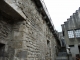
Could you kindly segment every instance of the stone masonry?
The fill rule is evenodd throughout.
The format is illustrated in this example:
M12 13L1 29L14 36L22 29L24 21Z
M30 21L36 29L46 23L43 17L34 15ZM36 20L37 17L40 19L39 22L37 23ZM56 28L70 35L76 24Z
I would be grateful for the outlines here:
M56 38L53 34L49 26L48 25L48 24L43 17L43 15L39 12L37 7L35 3L33 2L35 1L29 0L4 0L10 4L15 4L23 13L26 17L26 19L25 19L21 21L22 20L12 19L14 20L5 17L5 14L1 13L4 12L4 11L0 9L1 14L0 15L0 60L54 60L56 56L56 50L55 46L57 46Z

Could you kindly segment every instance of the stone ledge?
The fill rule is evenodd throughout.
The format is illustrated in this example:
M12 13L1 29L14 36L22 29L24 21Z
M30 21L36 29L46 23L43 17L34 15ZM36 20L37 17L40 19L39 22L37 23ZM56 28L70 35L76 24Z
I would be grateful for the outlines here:
M21 11L21 9L15 4L14 3L11 3L5 0L2 0L0 1L0 9L2 12L6 13L6 16L5 17L7 17L8 16L8 18L10 19L11 17L17 20L25 20L26 19L26 17L23 12ZM8 16L9 15L9 16Z

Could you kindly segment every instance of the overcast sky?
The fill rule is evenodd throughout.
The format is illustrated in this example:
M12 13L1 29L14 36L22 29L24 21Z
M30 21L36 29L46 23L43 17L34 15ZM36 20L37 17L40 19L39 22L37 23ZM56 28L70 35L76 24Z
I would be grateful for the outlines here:
M44 0L45 3L49 13L53 21L54 27L55 25L56 30L60 32L61 30L61 24L63 24L65 20L66 22L67 18L69 18L77 9L78 11L78 9L80 6L80 0Z

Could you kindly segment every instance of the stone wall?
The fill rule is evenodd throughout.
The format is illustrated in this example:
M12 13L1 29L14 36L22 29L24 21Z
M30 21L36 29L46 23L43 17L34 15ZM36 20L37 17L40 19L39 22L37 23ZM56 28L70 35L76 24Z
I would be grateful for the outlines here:
M6 22L5 20L8 20L6 19L2 16L0 14L0 60L5 60L9 59L9 56L11 59L14 54L14 48L13 50L10 46L10 43L9 43L12 39L12 32L11 34L12 30L12 25Z
M4 19L0 21L0 26L1 28L0 33L1 31L0 35L1 39L0 37L0 42L4 44L5 44L6 47L4 49L5 52L4 53L8 56L4 59L7 60L54 60L56 56L56 51L55 46L57 45L55 40L56 40L54 36L50 30L50 29L47 24L45 20L43 19L41 14L39 12L36 6L33 1L29 0L6 0L7 1L12 4L14 4L19 7L24 14L25 14L26 18L24 21L19 21L19 19L17 23L15 20L14 24L11 24L6 22L7 20L8 19ZM3 58L1 59L3 60Z
M17 59L17 60L20 59L35 60L46 60L55 59L53 57L55 53L55 50L52 48L54 48L54 44L56 44L55 39L52 33L52 31L51 33L46 23L41 17L42 16L36 16L39 18L34 17L36 18L31 19L31 17L29 18L28 16L28 19L26 21L15 23L13 29L13 42L16 42L16 44L13 44L12 47L14 46L15 50L15 55L14 60ZM34 15L31 16L33 17L36 15L32 16Z

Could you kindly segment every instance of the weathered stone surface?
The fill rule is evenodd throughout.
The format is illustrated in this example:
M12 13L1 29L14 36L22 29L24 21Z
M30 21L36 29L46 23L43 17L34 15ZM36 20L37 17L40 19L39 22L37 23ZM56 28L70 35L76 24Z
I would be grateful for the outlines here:
M42 17L42 16L37 9L37 8L34 2L30 0L9 0L9 2L13 4L17 4L16 5L26 16L28 18L24 21L19 21L19 19L17 23L16 20L13 24L7 23L7 18L0 20L0 42L5 44L6 48L5 46L5 51L6 51L8 55L6 60L8 59L9 60L54 60L55 56L56 58L55 51L56 51L55 48L52 48L56 45L57 45L55 40L56 40L53 35L48 26L46 22ZM7 1L8 1L8 0L4 0Z
M18 51L16 55L17 57L22 58L23 58L23 59L27 57L27 51Z

